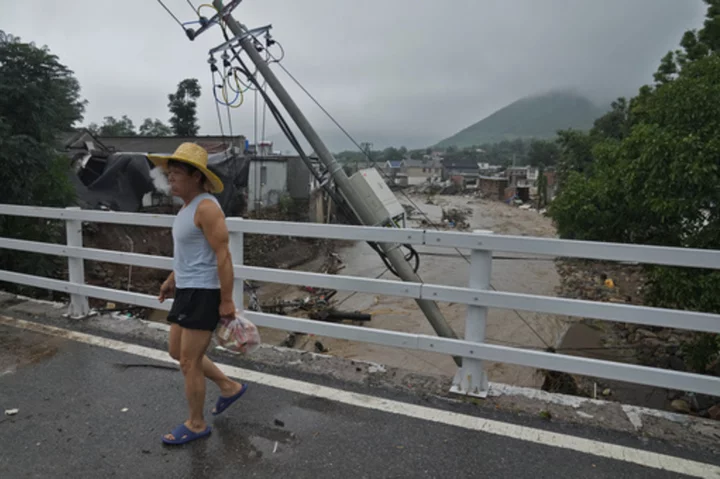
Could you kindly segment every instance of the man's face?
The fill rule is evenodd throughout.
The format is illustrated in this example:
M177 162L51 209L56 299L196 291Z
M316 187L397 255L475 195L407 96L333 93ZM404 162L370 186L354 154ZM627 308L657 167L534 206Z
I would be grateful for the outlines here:
M184 197L196 190L200 181L201 174L198 172L189 173L187 169L182 166L170 164L168 168L168 179L171 189L171 193L173 196Z

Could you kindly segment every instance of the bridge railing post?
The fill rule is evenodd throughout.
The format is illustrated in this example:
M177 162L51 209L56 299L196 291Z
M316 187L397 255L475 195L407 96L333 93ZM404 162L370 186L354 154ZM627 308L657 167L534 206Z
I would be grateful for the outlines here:
M462 365L458 370L454 378L451 392L471 396L485 398L488 392L488 379L482 359L463 358ZM469 288L482 290L490 288L492 265L492 251L488 250L474 249L471 253L471 263L469 269ZM465 340L475 342L484 342L488 312L488 308L483 306L468 305L465 326ZM480 234L492 234L492 231L480 230L474 230L473 233Z
M82 220L66 219L66 245L74 247L83 247L82 228ZM70 303L68 314L71 318L80 318L88 316L90 310L89 309L88 297L80 294L71 294ZM85 285L84 262L83 258L78 258L68 257L68 263L69 283ZM67 210L80 210L80 207L68 207Z
M241 232L229 232L230 248L230 252L232 259L233 265L244 265L244 234ZM233 288L233 299L236 309L240 311L244 311L244 282L242 278L235 277Z

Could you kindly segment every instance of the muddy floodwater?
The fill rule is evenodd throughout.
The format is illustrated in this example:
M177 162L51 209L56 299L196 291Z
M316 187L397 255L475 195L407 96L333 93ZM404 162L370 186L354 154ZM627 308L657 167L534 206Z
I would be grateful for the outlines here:
M470 209L467 221L472 229L490 230L497 234L548 237L555 237L555 232L550 219L532 210L522 210L502 203L461 196L433 197L433 204L426 204L426 198L414 195L411 200L435 223L441 223L442 209ZM485 338L489 343L539 349L558 346L570 323L568 317L556 317L520 311L490 309ZM457 369L451 357L433 353L389 348L370 344L320 337L304 337L298 340L296 347L312 350L318 340L328 349L330 354L347 358L371 361L426 373L453 375ZM559 278L552 258L495 252L491 279L493 288L503 291L555 296ZM339 292L335 299L342 304L337 309L366 312L372 315L372 320L364 327L435 335L434 331L413 299ZM419 274L424 283L467 287L469 271L469 264L459 253L469 258L469 251L432 247L417 247L421 260ZM338 274L370 278L396 279L385 267L378 255L365 243L357 243L337 251L346 266ZM542 376L534 369L507 364L488 363L490 381L538 388L542 382ZM466 305L439 303L440 310L459 337L463 337L466 312ZM296 287L278 289L274 287L259 291L261 300L281 297L285 299L302 297L303 293ZM272 344L280 344L286 336L285 332L263 329L263 341ZM423 214L414 213L408 227L419 227ZM398 196L402 203L410 204L406 198Z

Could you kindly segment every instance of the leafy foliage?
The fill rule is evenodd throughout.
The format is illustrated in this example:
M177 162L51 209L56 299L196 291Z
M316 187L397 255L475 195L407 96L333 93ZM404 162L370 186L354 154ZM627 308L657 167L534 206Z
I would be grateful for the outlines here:
M530 144L527 156L527 161L529 165L537 167L538 166L551 166L555 165L559 158L560 154L560 149L556 142L544 140L533 140Z
M9 135L27 135L40 142L53 142L57 134L67 130L77 121L81 120L86 104L79 97L80 87L71 70L59 62L57 56L51 54L46 47L39 48L27 43L22 43L15 36L15 41L0 43L0 116L6 119Z
M201 88L197 79L185 79L179 83L176 93L168 95L169 102L168 106L172 115L170 122L172 130L176 136L193 137L197 135L199 131L199 127L197 119L197 105L196 100L201 96Z
M69 179L70 167L68 159L58 154L54 148L54 140L60 133L70 130L73 124L82 119L85 103L79 96L79 85L72 72L44 47L40 48L14 37L9 42L3 34L4 41L0 41L0 164L4 165L0 170L0 203L62 207L73 203L75 194ZM59 225L40 220L15 217L0 217L0 236L40 241L57 241L62 239L63 229ZM0 258L0 268L45 276L56 273L59 262L54 258L40 255L20 254L2 254Z
M146 118L143 122L139 129L139 134L142 136L171 136L173 132L171 128L158 119L153 120L150 118Z
M130 136L135 136L137 135L134 124L130 118L124 115L118 120L111 116L105 116L103 125L99 126L92 122L88 127L88 128L92 133L101 136L117 137Z
M589 134L568 131L560 132L561 156L558 171L560 193L549 209L561 236L580 239L713 249L720 249L720 84L720 0L706 0L708 8L704 25L700 31L688 31L682 36L679 49L666 53L654 76L655 85L644 85L629 102L619 98L610 112L597 120ZM651 305L720 313L720 272L713 270L648 266L645 299ZM692 343L685 345L689 366L697 372L707 372L707 366L720 357L720 335L699 334Z

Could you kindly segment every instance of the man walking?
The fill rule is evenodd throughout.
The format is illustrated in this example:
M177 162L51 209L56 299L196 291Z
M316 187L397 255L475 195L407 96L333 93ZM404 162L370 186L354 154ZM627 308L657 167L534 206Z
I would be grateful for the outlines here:
M169 354L180 363L185 383L185 393L189 408L189 419L161 438L165 444L182 444L210 435L211 429L204 419L205 377L218 384L221 392L212 414L218 415L243 395L247 387L228 378L205 354L221 317L235 317L235 305L232 298L234 277L229 245L229 236L223 212L212 193L219 193L224 189L221 180L207 168L208 155L205 149L193 143L182 143L171 156L148 155L149 160L167 172L172 195L181 198L184 204L174 221L172 229L174 246L173 271L162 285L158 299L162 302L174 293L174 301L167 319L171 324L169 339Z

